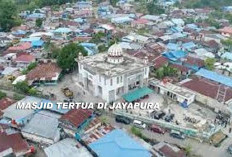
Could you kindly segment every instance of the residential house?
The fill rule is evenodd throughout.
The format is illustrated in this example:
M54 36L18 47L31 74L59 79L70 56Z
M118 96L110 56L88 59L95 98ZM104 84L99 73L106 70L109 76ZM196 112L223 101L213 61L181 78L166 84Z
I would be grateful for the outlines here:
M28 140L36 142L41 144L52 144L58 142L60 138L60 132L58 128L58 116L54 113L44 111L40 111L34 115L29 121L29 122L25 124L21 131L24 138L28 139Z
M34 153L34 148L29 146L29 145L26 140L23 139L20 133L16 132L11 133L4 131L0 131L0 156L4 157L7 156L15 156L17 157L29 155L32 153ZM0 128L1 126L3 124L0 124Z
M70 29L65 27L61 27L59 28L55 30L54 30L53 34L54 32L54 38L59 39L63 39L67 40L70 39L71 36L73 31Z
M20 104L23 106L29 102L32 103L40 103L41 101L41 99L36 97L26 96L26 97L19 101L13 104L6 108L7 109L2 110L3 114L3 117L7 119L9 121L8 125L9 124L16 126L16 127L25 125L33 116L35 112L35 110L31 109L19 108L21 107L17 105Z
M125 156L126 153L127 155L128 156L139 157L143 156L144 157L150 157L153 155L145 148L144 148L143 144L140 143L128 135L123 131L119 129L116 129L105 135L99 139L87 145L98 155L96 156L105 157L111 156L112 157Z
M83 130L90 121L92 118L92 111L84 109L74 109L69 111L60 117L62 118L59 119L60 123L60 127L68 134L78 139L79 139L81 135Z
M184 150L177 147L177 146L164 142L161 142L153 146L153 148L155 151L155 156L159 157L163 156L161 157L186 157L186 154Z
M92 157L91 153L83 146L77 141L71 138L66 138L50 146L45 148L44 151L47 157L68 157L66 156L72 157L76 157L78 154L78 157Z
M35 62L35 57L33 55L27 54L22 54L18 56L12 61L14 62L16 67L24 69L25 68L31 63Z
M139 29L146 27L146 23L147 24L150 22L146 19L141 19L143 18L139 19L138 19L132 22L131 25L131 26L136 28Z
M33 69L26 75L27 81L32 85L56 85L61 73L61 68L59 68L57 64L52 62L47 62L49 63L42 63L38 65Z
M232 27L225 27L221 29L219 29L219 31L221 34L222 35L226 37L232 37Z

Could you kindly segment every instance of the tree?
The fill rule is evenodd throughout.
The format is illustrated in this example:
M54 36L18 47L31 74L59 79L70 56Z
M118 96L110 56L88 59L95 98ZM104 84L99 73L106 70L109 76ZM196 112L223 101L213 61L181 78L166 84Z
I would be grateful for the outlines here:
M1 91L0 92L0 100L5 97L6 97L6 93L5 93Z
M37 62L32 62L34 63L30 63L27 68L22 71L22 74L26 75L26 74L37 66Z
M206 68L206 69L211 70L215 69L214 68L214 63L216 62L214 58L207 58L204 62L204 64Z
M105 37L106 35L106 34L102 32L99 32L95 34L92 36L92 38L90 42L95 43L97 44L101 42L101 38Z
M184 150L186 154L186 156L190 156L190 155L192 151L192 146L190 145L186 145L188 146L184 148Z
M76 43L71 43L67 45L62 48L57 57L57 62L60 67L65 71L73 70L77 65L77 64L75 60L75 57L76 59L81 52L83 56L87 56L87 52L84 48L83 46L75 44Z
M43 23L43 20L41 18L37 18L39 19L36 19L36 25L37 27L41 27Z
M117 3L119 0L110 0L110 4L115 7Z
M30 88L27 82L25 81L21 81L23 82L19 82L15 84L15 89L20 92L26 94L27 94L30 89Z
M156 2L157 1L153 1L147 4L147 10L149 14L164 14L165 12L165 10L158 5L155 4Z
M0 0L0 26L3 30L4 31L10 31L11 28L15 26L20 24L20 21L17 16L17 7L15 3L11 0Z
M229 51L232 50L232 39L225 39L227 40L222 40L222 42L221 42Z

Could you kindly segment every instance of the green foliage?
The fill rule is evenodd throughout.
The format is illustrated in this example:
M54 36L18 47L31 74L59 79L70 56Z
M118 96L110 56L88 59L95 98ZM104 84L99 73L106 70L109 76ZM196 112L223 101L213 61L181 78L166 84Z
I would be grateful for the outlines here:
M156 70L155 75L156 73L156 77L159 79L162 79L167 76L175 76L177 73L177 69L175 68L173 68L169 66L164 66Z
M21 81L23 82L19 82L14 85L15 89L19 92L24 93L22 94L27 94L30 89L30 88L27 82L25 81Z
M131 128L131 132L135 135L141 138L143 137L143 135L140 129L134 127L134 126L132 127Z
M30 63L27 68L22 71L22 74L26 75L26 74L37 66L37 62L32 62L34 63Z
M82 53L83 56L87 56L87 52L84 48L83 46L75 44L76 43L71 43L67 45L62 48L57 57L57 62L60 67L65 71L73 70L77 65L77 64L75 60L78 56L79 53Z
M108 47L107 48L104 44L99 46L98 47L99 52L103 52L107 51Z
M119 0L110 0L110 4L115 7L117 3Z
M206 69L211 70L215 69L214 68L214 63L217 61L213 58L207 58L204 62L204 64L206 68Z
M105 37L106 35L106 34L102 32L99 32L93 35L91 40L90 41L90 42L95 43L97 44L101 42L101 38Z
M20 24L20 21L17 16L17 7L15 3L11 0L0 0L0 26L3 30L4 31L10 31L11 28Z
M231 49L232 51L232 39L225 39L227 40L222 40L221 42L226 48L227 49L230 51Z
M27 94L33 96L37 96L39 93L37 89L33 88L30 87L26 81L21 81L23 82L19 82L14 86L17 92L24 94Z
M0 92L0 100L8 95L5 94L7 93L5 93L1 91Z
M192 152L192 146L191 145L187 145L184 149L184 150L186 154L186 156L190 156L190 155Z
M208 7L213 8L218 10L223 6L228 6L232 5L232 1L230 0L187 0L185 1L181 4L181 5L188 8L203 8Z
M191 24L195 22L196 21L192 18L188 18L184 19L184 20L186 24Z
M14 92L13 99L18 101L24 98L24 96L16 93L15 94Z
M28 94L34 96L36 96L38 94L38 90L34 88L32 88L28 90Z
M165 10L158 5L157 5L153 2L149 3L147 5L147 10L149 14L164 14L165 12Z
M43 23L43 21L40 17L39 19L36 19L36 25L37 27L41 27Z

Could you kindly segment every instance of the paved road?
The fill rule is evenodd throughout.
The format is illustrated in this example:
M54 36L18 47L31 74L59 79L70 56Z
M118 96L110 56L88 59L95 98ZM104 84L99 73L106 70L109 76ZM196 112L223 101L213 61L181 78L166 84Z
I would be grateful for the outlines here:
M231 144L232 144L232 138L228 138L222 143L221 147L217 148L207 143L200 143L200 142L193 139L188 138L184 140L181 140L170 137L168 133L162 135L155 133L152 132L148 130L142 130L142 133L148 137L154 139L158 141L165 141L169 143L176 144L180 146L185 147L189 145L191 145L192 149L192 153L193 152L197 155L199 155L203 157L231 157L232 155L228 154L226 151L227 147ZM107 116L109 123L110 123L114 126L118 127L119 128L124 128L128 130L129 131L131 127L132 126L125 125L120 123L116 123L114 119L114 118Z

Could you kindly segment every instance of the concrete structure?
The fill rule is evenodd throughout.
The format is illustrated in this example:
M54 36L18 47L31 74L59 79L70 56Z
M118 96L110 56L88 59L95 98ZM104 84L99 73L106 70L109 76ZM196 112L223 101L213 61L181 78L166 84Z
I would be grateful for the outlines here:
M50 146L44 149L45 153L47 157L68 157L66 156L73 157L77 157L75 156L82 157L92 157L92 156L88 150L83 146L81 146L76 140L69 138L67 138Z
M149 83L149 85L156 90L158 94L159 93L163 95L167 95L170 98L182 104L184 102L188 105L195 101L195 94L189 90L187 90L187 89L173 84L168 82L163 82L158 80L154 80Z
M124 94L135 88L141 87L147 84L148 77L149 73L149 66L147 62L147 58L144 59L144 61L135 58L123 53L122 49L119 44L114 44L109 48L108 53L101 53L96 55L83 58L80 57L78 62L79 74L79 82L85 89L89 91L95 96L101 97L104 101L110 102L114 101L120 98Z
M26 138L32 141L45 144L52 144L60 140L60 133L58 127L58 117L60 116L56 116L56 114L49 113L45 111L40 111L39 113L35 114L33 118L29 121L29 123L25 125L22 130L22 135Z

